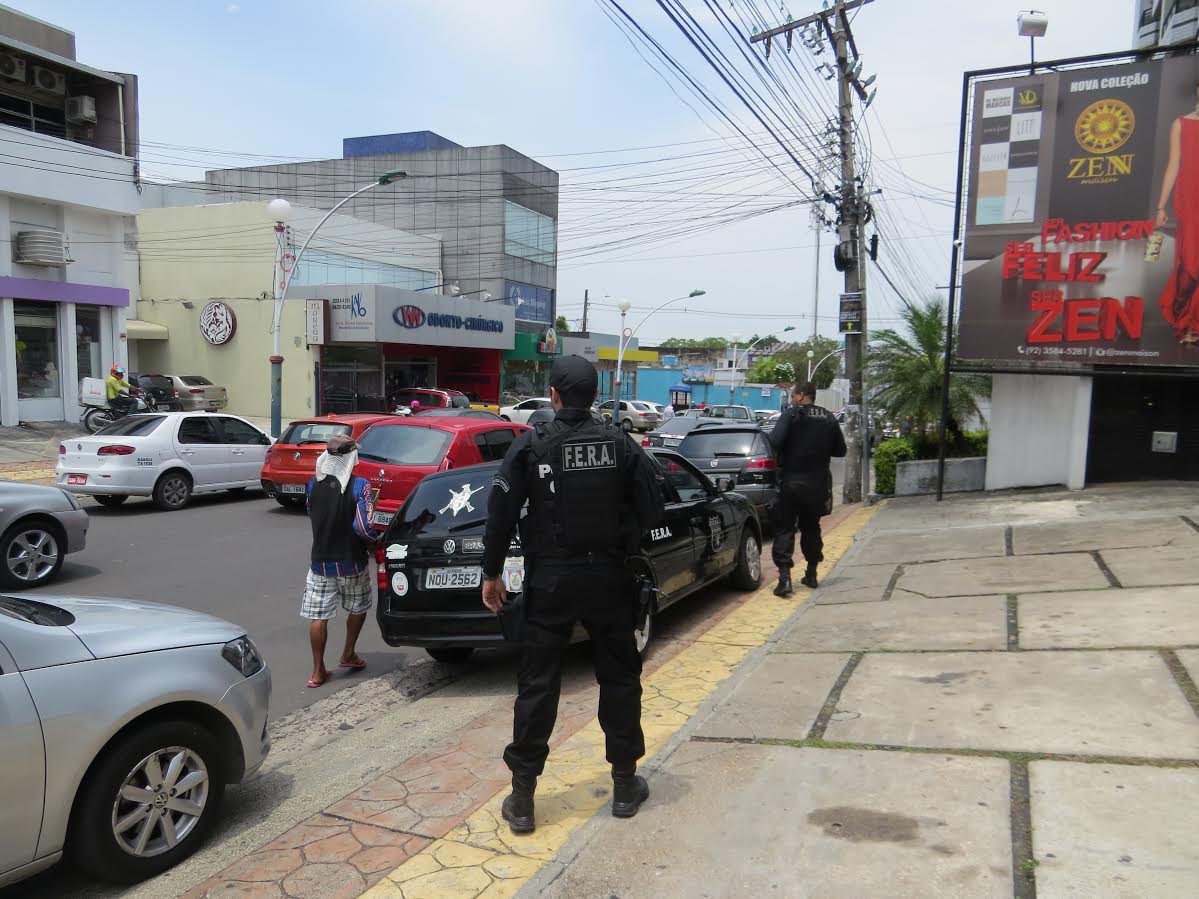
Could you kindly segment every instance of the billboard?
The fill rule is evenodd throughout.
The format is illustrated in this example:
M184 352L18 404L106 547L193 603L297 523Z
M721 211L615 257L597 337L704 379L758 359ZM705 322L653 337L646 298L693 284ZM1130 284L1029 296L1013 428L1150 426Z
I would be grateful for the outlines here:
M1077 68L974 83L965 222L959 357L1041 364L1199 366L1199 62L1192 56Z

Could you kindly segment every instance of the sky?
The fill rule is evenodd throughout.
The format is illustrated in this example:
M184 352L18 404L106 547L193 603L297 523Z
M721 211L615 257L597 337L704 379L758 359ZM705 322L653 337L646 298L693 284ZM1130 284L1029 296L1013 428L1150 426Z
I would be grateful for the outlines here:
M650 63L611 19L607 0L315 0L39 1L6 0L11 6L75 31L80 62L139 76L143 169L149 177L201 178L204 169L340 156L342 137L430 129L462 145L506 144L562 172L558 284L558 309L577 327L585 289L591 293L590 329L614 333L619 328L618 297L633 302L627 321L647 344L668 338L778 333L790 325L798 338L817 330L834 337L841 276L831 265L832 233L824 232L818 274L809 207L798 204L808 183L788 154L737 100L654 0L620 0L620 4L739 125L747 138ZM866 75L876 74L877 97L861 121L861 145L882 239L879 262L905 296L915 299L947 283L962 71L1027 61L1029 43L1015 33L1019 4L996 0L877 0L856 11L852 26ZM785 123L765 118L809 172L828 160L815 139L835 110L832 88L814 69L831 55L814 56L797 44L790 56L777 43L766 65L788 92L762 99L786 114ZM1127 49L1132 37L1134 0L1040 0L1050 26L1036 47L1039 60ZM743 73L752 72L717 12L749 27L756 13L771 23L815 11L817 0L680 0ZM869 319L873 328L895 325L900 297L870 269L867 273ZM707 295L670 306L641 323L651 308L699 288Z

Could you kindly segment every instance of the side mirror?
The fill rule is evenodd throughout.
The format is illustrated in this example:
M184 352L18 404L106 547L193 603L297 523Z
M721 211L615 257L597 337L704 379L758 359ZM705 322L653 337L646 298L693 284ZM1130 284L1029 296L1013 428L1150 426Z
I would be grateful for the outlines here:
M722 476L715 479L715 484L718 492L725 493L732 491L735 485L733 478L726 476Z

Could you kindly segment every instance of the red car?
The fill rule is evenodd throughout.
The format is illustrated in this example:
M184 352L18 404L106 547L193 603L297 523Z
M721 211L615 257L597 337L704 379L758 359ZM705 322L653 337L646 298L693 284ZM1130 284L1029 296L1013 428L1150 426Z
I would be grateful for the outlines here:
M419 402L421 408L459 408L466 409L470 408L470 400L465 394L458 390L438 388L405 388L396 391L390 398L396 407L410 408L413 401Z
M417 483L427 474L502 459L518 434L529 428L501 420L416 416L402 419L393 418L373 423L359 438L359 461L355 474L368 480L375 492L375 510L372 524L380 530L385 529ZM469 496L460 508L469 511Z
M357 440L368 427L376 422L396 420L396 416L373 412L335 415L294 421L284 431L278 440L267 453L260 476L263 490L284 507L305 505L307 481L314 475L316 459L322 453L329 438L336 435L347 435Z

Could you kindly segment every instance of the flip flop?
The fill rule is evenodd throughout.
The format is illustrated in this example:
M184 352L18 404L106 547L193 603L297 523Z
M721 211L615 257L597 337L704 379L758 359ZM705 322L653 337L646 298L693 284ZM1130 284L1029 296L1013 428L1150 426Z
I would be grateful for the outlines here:
M348 662L343 662L339 664L339 668L342 668L356 670L361 670L367 667L367 663L364 659L358 658L357 660Z
M310 678L307 682L306 686L309 688L320 688L327 679L327 675L326 678L318 680L315 678Z

